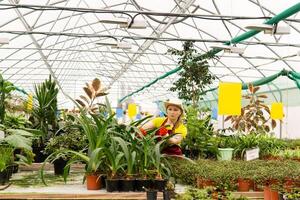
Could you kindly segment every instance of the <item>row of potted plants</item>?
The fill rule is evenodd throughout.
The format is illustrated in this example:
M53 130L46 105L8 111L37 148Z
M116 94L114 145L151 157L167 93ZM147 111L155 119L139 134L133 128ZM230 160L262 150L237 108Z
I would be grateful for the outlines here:
M252 188L261 189L266 185L272 185L272 187L284 188L289 189L287 188L299 187L300 173L300 163L293 161L266 161L262 160L250 161L222 161L200 160L195 164L187 163L184 161L179 162L175 161L171 161L171 164L176 175L180 180L187 184L196 185L199 187L203 187L208 185L212 186L213 185L220 188L231 190L243 190L241 191L249 190L252 182ZM241 183L242 180L246 180L246 184ZM246 186L249 188L243 188L240 186Z
M88 189L100 189L102 184L99 176L106 175L106 188L108 192L117 191L130 191L150 189L164 190L166 182L165 178L169 176L171 172L167 162L161 162L166 158L160 153L165 141L169 138L165 138L158 142L157 137L154 130L143 136L138 127L143 122L149 118L145 118L127 125L118 124L113 114L107 100L106 107L106 112L92 113L82 108L80 115L73 115L75 121L83 132L87 139L87 148L77 151L65 148L56 150L45 160L44 164L49 161L53 162L58 159L63 157L69 160L64 168L64 176L66 181L70 165L75 162L82 162L86 164L86 177ZM94 180L95 186L89 183ZM43 166L41 172L43 178Z

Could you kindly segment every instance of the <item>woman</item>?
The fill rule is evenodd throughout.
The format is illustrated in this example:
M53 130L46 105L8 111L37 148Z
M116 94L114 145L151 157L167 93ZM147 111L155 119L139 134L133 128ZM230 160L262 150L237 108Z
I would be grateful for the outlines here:
M147 131L155 129L160 128L155 134L164 137L171 135L175 135L167 141L168 145L162 150L162 154L163 153L171 155L182 155L180 144L183 138L185 138L187 134L187 129L183 123L182 120L184 113L182 102L179 100L169 100L164 103L166 109L167 117L158 117L150 121L142 126L141 131L145 134Z

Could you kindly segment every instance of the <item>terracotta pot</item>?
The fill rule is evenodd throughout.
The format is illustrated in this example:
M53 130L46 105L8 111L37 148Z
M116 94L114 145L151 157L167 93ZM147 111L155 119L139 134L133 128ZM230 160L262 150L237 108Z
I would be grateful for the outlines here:
M279 194L277 190L271 190L271 200L279 200Z
M266 186L264 188L264 200L272 200L271 197L271 191L270 187Z
M250 189L251 181L247 179L245 179L239 178L238 181L238 191L245 192L249 191Z
M99 174L88 174L90 175L86 175L87 187L88 190L97 190L101 189L101 178Z

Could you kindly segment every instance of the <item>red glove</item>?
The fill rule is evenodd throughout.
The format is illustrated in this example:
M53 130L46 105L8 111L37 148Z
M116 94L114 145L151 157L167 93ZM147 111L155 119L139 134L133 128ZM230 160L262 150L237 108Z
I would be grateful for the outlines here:
M161 127L158 132L159 136L164 136L168 134L168 130L164 127Z

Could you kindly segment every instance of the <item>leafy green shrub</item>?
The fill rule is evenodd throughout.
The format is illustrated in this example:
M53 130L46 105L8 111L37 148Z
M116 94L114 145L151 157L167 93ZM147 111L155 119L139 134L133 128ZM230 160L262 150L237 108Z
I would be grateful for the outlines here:
M213 134L213 129L212 125L210 122L211 115L206 116L204 119L199 119L198 115L200 111L196 108L189 106L187 109L187 127L188 133L187 137L183 140L182 145L182 147L190 158L210 158L217 154L217 148L214 143Z

